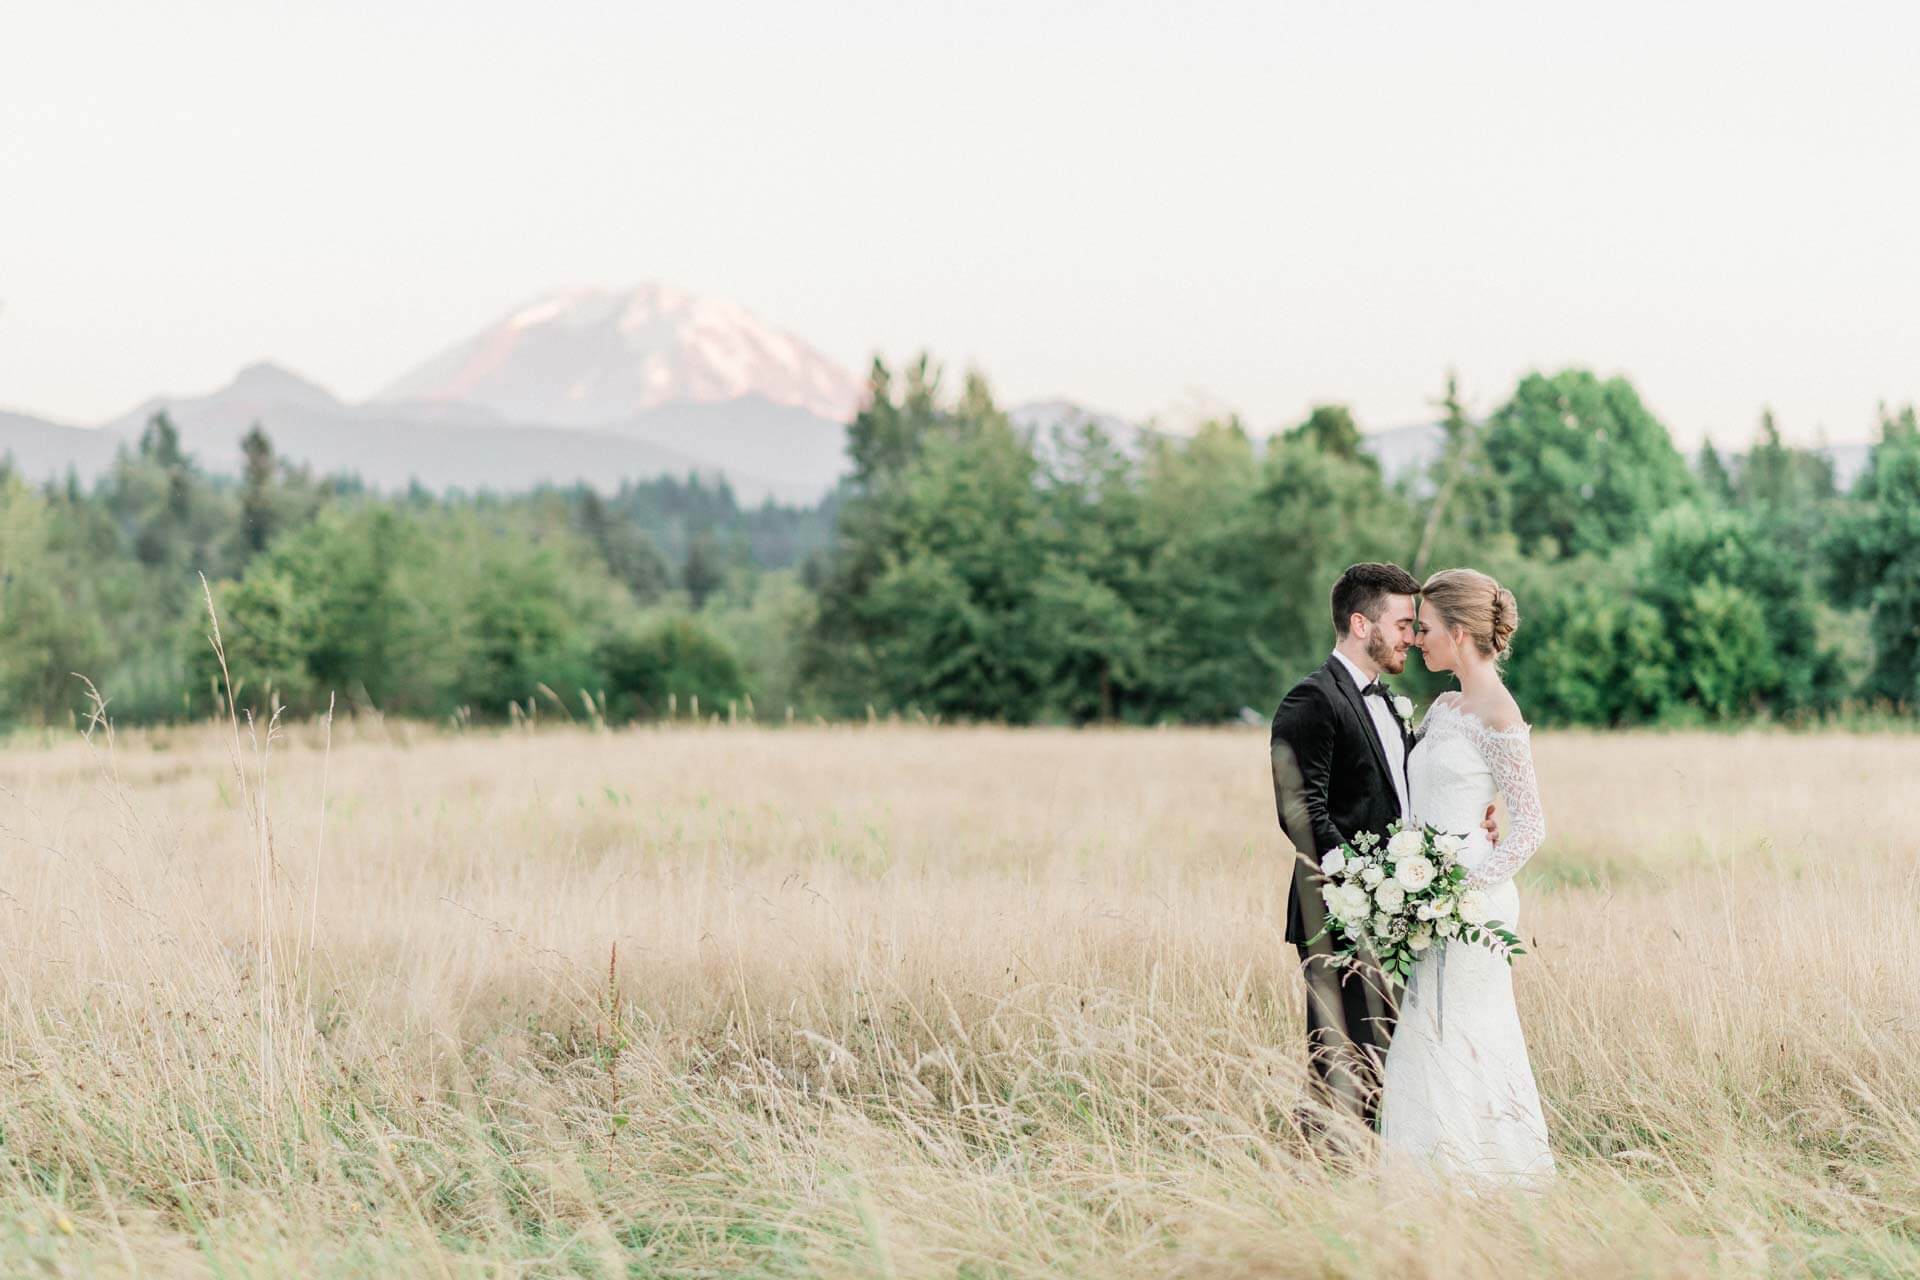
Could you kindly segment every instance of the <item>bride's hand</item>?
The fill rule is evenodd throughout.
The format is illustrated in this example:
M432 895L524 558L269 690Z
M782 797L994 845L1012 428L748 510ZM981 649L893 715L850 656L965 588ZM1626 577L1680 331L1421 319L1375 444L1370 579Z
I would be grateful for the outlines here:
M1483 827L1487 834L1490 843L1497 846L1500 839L1498 825L1495 815L1495 806L1490 804L1487 809L1483 822Z

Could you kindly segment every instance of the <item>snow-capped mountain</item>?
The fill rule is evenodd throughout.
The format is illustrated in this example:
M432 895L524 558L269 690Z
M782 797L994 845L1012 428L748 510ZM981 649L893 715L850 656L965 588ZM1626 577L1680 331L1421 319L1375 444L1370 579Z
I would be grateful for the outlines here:
M590 288L568 289L531 301L395 381L375 398L382 402L461 403L490 409L515 422L556 426L601 426L670 404L726 402L752 396L772 404L803 410L829 422L844 423L853 413L863 389L859 380L798 337L769 326L735 303L697 296L671 286L649 283L624 291Z

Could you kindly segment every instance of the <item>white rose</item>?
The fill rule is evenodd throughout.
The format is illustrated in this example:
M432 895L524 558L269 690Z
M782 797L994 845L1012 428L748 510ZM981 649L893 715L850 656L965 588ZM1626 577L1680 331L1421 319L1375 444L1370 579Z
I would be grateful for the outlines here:
M1418 954L1430 948L1432 941L1432 935L1425 930L1416 930L1409 935L1408 946L1411 951Z
M1402 695L1398 695L1393 698L1393 706L1399 718L1403 721L1410 720L1415 707L1410 699Z
M1390 913L1398 912L1405 902L1405 891L1395 879L1386 879L1374 890L1374 899L1381 909Z
M1490 915L1491 907L1486 895L1478 890L1471 890L1461 895L1458 906L1460 919L1464 924L1477 926L1485 923Z
M1393 836L1389 841L1387 847L1387 853L1396 860L1421 854L1425 847L1425 840L1422 832L1417 829L1404 829Z
M1362 888L1352 885L1344 885L1335 890L1336 898L1332 900L1331 906L1336 915L1348 924L1364 919L1370 907L1369 897Z
M1461 837L1451 834L1439 834L1434 841L1436 850L1443 855L1450 857L1455 856L1464 848L1465 842Z
M1441 937L1451 938L1457 935L1459 928L1459 922L1451 917L1439 921L1436 928Z
M1383 937L1389 933L1391 925L1391 918L1382 913L1375 913L1372 923L1374 935Z
M1447 898L1434 901L1431 909L1433 918L1438 919L1446 917L1452 913L1454 905L1453 899Z
M1341 849L1336 848L1325 855L1321 861L1320 865L1322 872L1330 876L1339 874L1344 867L1346 862L1345 856Z
M1375 865L1369 865L1363 869L1361 877L1362 881L1367 888L1371 889L1378 885L1386 876L1383 869Z
M1424 902L1417 904L1416 913L1417 919L1421 921L1431 921L1434 917L1433 909L1431 903Z
M1437 873L1432 863L1425 856L1414 855L1398 861L1395 868L1395 880L1408 893L1417 893L1429 887Z

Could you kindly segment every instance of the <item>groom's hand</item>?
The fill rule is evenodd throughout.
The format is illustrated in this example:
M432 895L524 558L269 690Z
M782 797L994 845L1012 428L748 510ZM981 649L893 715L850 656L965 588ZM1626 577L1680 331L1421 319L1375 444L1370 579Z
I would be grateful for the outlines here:
M1495 806L1490 804L1487 809L1483 822L1483 827L1489 838L1490 843L1497 845L1500 839L1497 821L1495 815Z

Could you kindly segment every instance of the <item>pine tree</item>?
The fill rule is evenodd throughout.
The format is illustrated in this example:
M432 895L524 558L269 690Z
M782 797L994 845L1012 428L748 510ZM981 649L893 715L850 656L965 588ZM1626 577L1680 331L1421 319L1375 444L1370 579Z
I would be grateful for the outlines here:
M1445 392L1439 403L1444 412L1442 452L1434 467L1435 491L1410 571L1418 578L1424 575L1443 542L1484 546L1507 530L1507 506L1505 490L1487 458L1483 428L1469 416L1460 397L1456 373L1449 371Z
M1695 469L1703 490L1710 499L1722 505L1730 505L1735 501L1736 491L1733 478L1717 448L1709 438L1703 441L1696 460Z
M272 489L277 467L271 440L257 421L242 440L244 460L243 485L240 503L242 558L264 550L276 531Z
M1313 407L1308 418L1287 433L1286 439L1306 442L1332 456L1352 461L1375 462L1365 450L1361 434L1349 410L1343 405L1318 405Z
M1882 411L1882 436L1850 502L1835 522L1826 544L1836 597L1844 605L1869 609L1875 657L1874 668L1862 693L1909 707L1920 705L1920 577L1913 569L1920 561L1920 522L1913 517L1920 508L1920 421L1911 405L1896 415Z
M724 565L720 550L711 533L703 532L695 537L690 544L681 575L682 586L687 591L693 608L697 611L712 593L722 584Z

